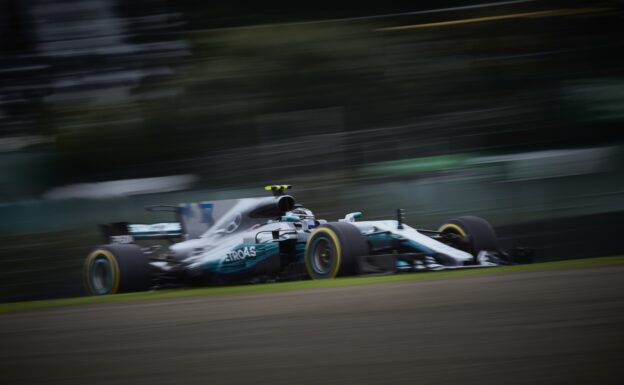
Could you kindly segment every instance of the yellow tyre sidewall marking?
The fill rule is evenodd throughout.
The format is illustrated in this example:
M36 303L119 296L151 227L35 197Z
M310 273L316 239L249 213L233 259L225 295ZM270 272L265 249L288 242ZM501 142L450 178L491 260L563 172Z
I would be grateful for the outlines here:
M440 232L444 232L449 229L455 230L456 232L465 237L466 235L465 231L460 227L458 225L452 224L444 224L444 225L440 227L438 231Z
M308 257L308 253L311 252L310 245L316 234L321 233L327 234L331 238L335 245L336 249L336 262L335 266L333 270L326 278L335 278L338 272L340 267L341 257L341 248L339 240L337 235L332 229L323 227L316 230L310 237L307 242L305 250L305 263L308 274L312 279L317 279L314 274L315 274Z
M119 267L115 257L110 251L103 249L96 249L88 256L85 262L84 269L84 277L85 285L90 294L95 294L92 289L92 286L90 270L93 264L98 256L104 256L105 258L110 264L113 271L113 285L111 290L109 294L116 294L119 288L120 276Z

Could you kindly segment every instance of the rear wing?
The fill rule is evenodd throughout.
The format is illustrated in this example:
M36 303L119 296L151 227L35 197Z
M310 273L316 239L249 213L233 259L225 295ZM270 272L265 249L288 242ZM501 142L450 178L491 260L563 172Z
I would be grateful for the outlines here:
M184 234L181 223L175 222L168 222L149 224L133 224L126 222L116 222L114 223L99 225L102 234L106 243L133 243L137 240L156 239L174 239L183 238Z
M173 213L175 217L175 222L163 222L147 224L140 223L118 222L99 225L100 231L104 239L105 243L133 243L137 240L155 240L159 239L179 241L198 237L210 228L214 222L213 215L213 204L206 202L194 202L192 203L183 203L176 206L168 206L162 205L146 207L146 210L154 212L164 211Z

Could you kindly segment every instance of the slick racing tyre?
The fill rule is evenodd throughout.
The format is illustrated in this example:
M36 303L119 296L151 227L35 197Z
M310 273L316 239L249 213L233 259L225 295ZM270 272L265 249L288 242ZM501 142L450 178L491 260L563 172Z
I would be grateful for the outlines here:
M365 238L355 226L347 222L336 222L325 224L316 229L307 241L304 258L307 273L311 279L320 279L333 278L337 276L342 276L355 275L357 272L357 257L368 255L369 251L368 244Z
M459 235L466 239L463 249L473 255L474 259L473 262L478 263L477 257L480 251L484 250L489 251L498 251L499 249L497 237L491 225L483 218L475 216L462 216L448 221L440 227L438 231L442 233L451 233Z
M91 295L100 295L136 291L148 290L150 286L150 268L147 257L141 250L139 246L132 244L109 244L97 248L90 253L85 260L83 272L84 276L84 283L87 293Z

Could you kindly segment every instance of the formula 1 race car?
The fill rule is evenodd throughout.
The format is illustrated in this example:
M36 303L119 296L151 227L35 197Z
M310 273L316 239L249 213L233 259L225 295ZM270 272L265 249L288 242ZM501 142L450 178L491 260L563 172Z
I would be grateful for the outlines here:
M84 282L88 293L98 295L163 288L209 284L275 281L301 279L323 279L360 274L378 274L494 266L530 261L531 251L517 247L513 253L506 253L499 248L494 230L486 220L473 216L465 216L450 220L437 230L415 229L405 224L402 210L397 210L396 220L358 221L362 213L350 213L336 222L316 219L312 211L296 203L293 197L285 194L290 185L266 186L273 196L214 202L187 203L174 206L148 206L151 211L172 211L178 217L176 222L149 224L113 223L100 226L107 243L98 247L88 255L84 264Z

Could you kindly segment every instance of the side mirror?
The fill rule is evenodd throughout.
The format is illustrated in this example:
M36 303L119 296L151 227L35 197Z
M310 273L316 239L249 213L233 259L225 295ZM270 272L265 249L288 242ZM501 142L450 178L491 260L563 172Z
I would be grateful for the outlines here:
M346 215L345 215L344 219L340 219L339 222L355 222L355 220L360 218L362 217L362 213L360 212L353 212Z

